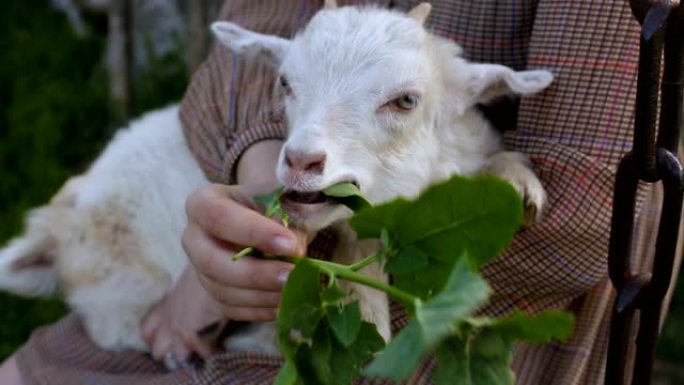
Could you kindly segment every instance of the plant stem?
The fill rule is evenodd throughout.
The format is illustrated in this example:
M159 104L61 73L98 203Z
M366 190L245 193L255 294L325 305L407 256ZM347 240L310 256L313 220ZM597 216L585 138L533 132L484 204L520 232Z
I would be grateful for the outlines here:
M351 269L351 267L317 259L309 259L312 264L322 269L323 270L331 272L340 278L367 286L384 292L398 300L410 311L414 311L419 300L419 298L385 283L371 278L365 275L356 272Z
M290 257L276 256L268 257L278 260L295 264L303 258L307 258L309 262L323 272L329 274L331 273L340 278L367 286L384 292L401 302L412 313L420 303L420 298L383 282L376 280L365 275L352 270L352 267L363 263L362 267L374 261L376 255L372 255L358 263L350 266L308 257Z
M247 255L251 253L255 250L253 247L246 247L237 253L233 255L232 260L235 261L241 258L242 257Z
M378 255L379 254L375 253L356 263L349 266L347 267L351 270L356 272L365 267L377 261L378 259Z

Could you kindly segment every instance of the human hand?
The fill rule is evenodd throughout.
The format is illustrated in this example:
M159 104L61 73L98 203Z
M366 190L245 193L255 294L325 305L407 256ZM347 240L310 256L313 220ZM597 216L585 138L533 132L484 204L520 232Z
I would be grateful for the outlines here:
M233 261L232 257L236 252L247 246L252 246L264 252L286 256L300 256L306 253L306 237L302 234L298 234L276 222L263 216L245 188L238 186L211 185L195 191L188 199L186 206L188 217L188 224L183 236L183 246L197 272L200 281L206 290L220 305L224 315L228 319L244 321L270 321L276 318L282 287L293 266L284 262L246 257Z
M220 306L206 291L199 282L198 277L192 266L188 265L175 286L165 299L154 307L147 315L143 321L141 332L144 339L150 348L151 354L155 360L164 362L168 369L174 370L190 363L192 357L196 355L204 359L215 352L216 342L211 337L201 336L200 331L208 327L220 331L226 323Z

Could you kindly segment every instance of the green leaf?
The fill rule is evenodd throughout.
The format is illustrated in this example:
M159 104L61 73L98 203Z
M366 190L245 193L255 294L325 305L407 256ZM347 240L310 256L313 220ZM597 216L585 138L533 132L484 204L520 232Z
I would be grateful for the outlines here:
M282 292L280 309L277 322L279 345L286 358L293 359L297 347L311 337L323 314L320 297L320 272L306 259L301 259L290 273Z
M359 189L352 183L345 182L334 185L327 188L322 191L324 195L346 206L355 212L365 208L371 207L371 205L365 198Z
M364 321L362 323L356 339L350 346L346 347L342 345L338 340L332 338L332 343L333 349L330 357L331 363L331 380L330 385L346 385L350 384L353 377L358 376L362 368L373 356L378 351L384 347L385 343L374 325Z
M478 274L472 271L464 257L455 265L444 290L416 310L415 319L423 324L426 342L431 345L446 336L458 331L458 326L453 322L462 320L483 305L489 297L491 290L485 280Z
M362 322L354 340L350 345L346 346L339 341L330 330L330 326L324 318L318 325L314 333L313 343L309 345L300 345L296 353L294 361L303 383L307 385L319 384L324 385L348 385L353 377L358 375L363 365L379 350L384 346L384 342L378 333L374 325L366 322Z
M450 273L454 265L430 259L429 265L423 268L405 273L394 273L393 277L395 286L400 289L406 291L423 299L427 300L437 293L441 291L448 279Z
M557 311L548 311L535 315L529 315L519 312L513 314L505 318L495 320L488 328L500 333L502 337L509 341L524 341L532 343L547 343L553 340L566 341L572 334L574 326L574 317L569 313Z
M269 194L259 195L254 196L253 199L257 202L261 203L268 206L275 204L278 200L284 189L284 187L279 187Z
M510 344L505 342L497 333L489 331L476 336L473 341L466 343L460 338L451 338L445 341L436 349L435 356L437 360L437 368L431 377L436 385L514 385L515 379L514 374L510 368L513 350ZM482 348L483 345L497 345L489 350Z
M279 371L277 376L274 382L274 385L293 385L297 384L298 378L298 373L295 365L290 360L286 360L284 364Z
M435 357L437 361L437 367L432 375L432 380L438 385L455 385L472 384L472 380L469 365L470 355L469 346L461 339L453 337L443 341L438 347L435 352Z
M407 378L425 355L443 339L458 331L460 323L485 302L489 295L490 290L487 284L479 275L472 271L465 258L461 258L456 264L443 291L430 300L417 308L414 316L409 322L406 328L399 333L386 348L371 364L366 370L367 375L379 377L388 377L394 380L399 381Z
M420 249L412 245L408 245L408 246L401 248L397 254L387 258L387 262L385 265L385 272L392 274L408 273L421 268L428 266L429 262L429 257Z
M429 349L423 335L424 331L419 323L412 319L407 326L400 332L368 367L364 370L364 374L373 377L386 377L398 381L405 379L410 375L418 364L425 353Z
M332 351L331 340L328 329L323 321L317 325L313 335L313 343L299 346L296 352L294 360L296 366L305 384L317 384L326 385L330 383L331 373L331 355Z
M512 370L510 369L513 356L513 349L510 343L502 345L496 351L492 350L487 352L489 354L482 354L482 350L477 347L489 338L496 338L496 336L489 336L487 332L483 332L474 339L469 365L473 385L514 385L515 381L515 376Z
M355 301L343 307L333 306L327 307L327 318L330 325L337 338L345 347L349 347L356 339L361 327L361 314L358 302Z
M495 357L503 351L510 347L510 342L506 341L501 334L491 329L484 329L477 337L474 341L472 349L474 353L487 358Z
M389 238L389 233L385 227L381 231L379 239L380 239L382 248L386 250L387 249L391 248L391 242Z
M471 331L468 335L472 336L467 344L458 338L451 338L441 343L435 354L438 362L438 366L432 377L437 385L450 385L454 384L473 385L514 385L514 374L510 369L513 351L512 345L514 341L525 341L535 343L547 343L553 339L564 340L568 338L572 332L574 322L572 315L557 311L548 311L535 316L530 316L519 312L501 319L482 317L471 318L467 322Z
M331 280L327 287L321 293L321 299L324 305L328 306L333 305L340 304L345 297L346 296L344 291L342 291L336 278L331 278Z
M413 202L403 199L359 211L350 221L351 226L355 229L359 238L379 238L383 229L387 229L399 246L414 245L432 258L442 261L452 263L461 255L464 250L468 252L472 265L478 268L495 257L511 240L522 221L523 207L521 198L511 185L497 178L489 176L480 176L473 178L456 176L447 181L432 187Z
M277 216L281 219L282 224L287 227L289 222L289 215L283 208L280 202L280 197L283 191L284 191L284 187L279 187L270 194L260 195L254 196L253 199L257 202L264 204L266 208L264 215L270 218Z

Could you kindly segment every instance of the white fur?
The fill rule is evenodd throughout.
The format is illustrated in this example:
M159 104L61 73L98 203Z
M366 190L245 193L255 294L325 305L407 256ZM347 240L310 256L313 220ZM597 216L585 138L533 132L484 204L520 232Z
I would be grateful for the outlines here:
M501 65L469 63L460 57L461 49L456 44L428 33L422 24L430 7L423 5L407 15L374 7L348 7L324 10L316 14L305 29L291 40L258 34L226 22L215 23L213 29L222 43L241 54L265 60L276 68L289 85L285 103L290 132L280 155L277 173L280 182L288 189L303 192L314 192L343 181L356 181L365 195L374 203L385 202L400 196L415 197L428 186L455 174L469 175L488 171L512 181L536 215L540 213L545 200L543 187L529 167L529 162L523 154L503 152L499 135L473 106L503 95L536 93L549 85L553 77L548 71L538 70L517 72ZM371 253L378 244L357 241L353 233L339 222L352 214L349 210L338 205L295 205L290 205L290 214L295 224L313 232L332 225L337 227L342 240L333 256L334 261L352 263ZM364 318L375 323L383 337L390 338L388 301L382 294L357 285L349 285L359 301ZM406 93L420 95L416 108L410 111L400 112L386 107L393 99ZM326 159L316 167L306 167L306 162L291 159L322 159ZM371 268L365 273L385 279L380 268Z
M186 197L194 190L207 182L187 147L180 125L177 106L173 106L146 115L118 133L87 173L71 180L49 204L33 211L28 219L26 232L0 251L0 288L26 295L48 295L60 288L72 308L82 316L89 334L97 344L106 349L118 350L126 348L147 349L140 336L139 326L145 313L165 295L180 275L187 260L180 241L186 222L184 207Z
M509 179L539 214L546 195L523 154L503 152L499 136L472 106L509 93L528 94L543 90L553 78L547 71L515 71L499 65L468 63L460 57L460 47L430 34L421 26L429 8L415 12L413 17L387 10L349 7L318 12L307 27L292 40L256 34L229 23L216 23L213 29L223 43L245 55L265 59L287 77L293 91L285 100L290 132L280 157L277 176L288 189L314 192L341 181L356 181L372 203L384 202L400 196L414 197L431 184L455 174L469 175L488 171ZM90 336L106 349L145 348L139 332L140 319L173 287L187 261L179 240L186 223L184 201L190 192L207 182L185 144L175 106L146 115L118 134L86 174L70 180L49 204L30 213L25 233L0 251L0 288L27 295L48 295L60 287L70 305L82 316ZM344 207L327 205L317 208L291 209L295 223L313 232L332 225L338 229L341 241L334 253L333 260L351 264L377 248L377 241L357 241L352 231L341 223L352 213ZM364 318L376 324L384 338L390 338L388 298L364 287L348 285L359 300ZM265 325L228 341L229 348L275 352L273 327ZM317 153L326 155L324 167L313 171L287 165L286 153L307 156ZM407 92L421 95L415 110L396 112L386 103ZM385 280L380 267L370 265L363 272Z

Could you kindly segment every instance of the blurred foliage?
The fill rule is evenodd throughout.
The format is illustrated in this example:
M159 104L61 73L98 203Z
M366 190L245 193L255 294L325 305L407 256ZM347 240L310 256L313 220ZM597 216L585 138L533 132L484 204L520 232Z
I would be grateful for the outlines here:
M103 62L107 20L102 17L91 16L87 19L93 32L84 38L79 38L74 35L64 15L51 9L48 0L4 1L0 18L0 215L0 245L21 230L24 212L29 208L44 204L70 175L84 171L113 133L109 111L108 78ZM134 85L134 99L133 112L137 114L179 99L187 83L187 77L180 44L176 52L160 57L149 50L149 66L141 70ZM27 300L0 293L0 361L11 353L23 342L37 326L51 322L65 313L65 307L61 302L52 300Z
M657 349L657 356L664 360L680 362L684 362L684 330L681 325L684 325L684 281L680 272L680 277L676 287L665 324L663 328Z
M133 92L132 114L136 116L169 102L178 100L185 90L188 84L187 71L183 55L183 46L178 36L176 40L175 50L162 56L158 55L154 50L150 42L146 38L146 45L147 63L146 67L140 69L136 75Z

